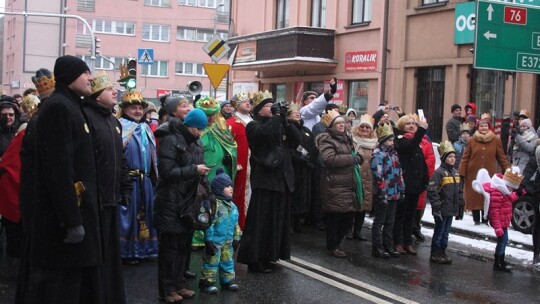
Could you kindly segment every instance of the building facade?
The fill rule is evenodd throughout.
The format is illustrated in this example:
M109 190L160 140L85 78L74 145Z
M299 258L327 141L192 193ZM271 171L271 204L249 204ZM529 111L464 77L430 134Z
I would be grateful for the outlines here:
M339 1L317 0L263 0L250 2L237 0L232 0L229 45L237 47L230 77L230 94L242 91L271 90L277 99L297 101L303 90L311 90L322 93L328 80L335 76L339 79L338 94L334 102L343 103L361 113L374 113L381 102L401 106L405 112L414 112L422 108L430 125L432 140L437 141L446 138L444 123L451 117L450 106L456 102L463 107L469 102L476 102L478 114L489 112L494 118L501 119L511 115L514 110L529 109L538 127L539 85L535 74L519 73L513 74L500 71L473 69L473 57L474 45L472 41L465 43L455 41L457 22L456 7L472 1L456 0L349 0Z
M22 92L27 87L32 87L31 78L37 69L44 67L52 70L56 57L67 54L78 56L90 63L92 62L90 28L100 41L96 43L98 52L93 65L96 73L105 72L115 81L120 77L119 66L129 58L137 58L139 49L151 49L153 53L152 64L137 64L137 89L142 90L143 96L156 102L159 95L171 92L179 94L188 90L187 84L194 80L202 83L202 95L209 95L211 86L202 64L213 62L208 54L203 50L203 46L216 34L227 40L229 25L229 1L215 0L120 0L116 1L94 0L6 0L6 12L27 12L70 15L80 16L88 23L89 27L76 18L6 15L5 20L4 71L2 75L3 90L10 95ZM217 90L216 96L221 99L226 99L226 80Z

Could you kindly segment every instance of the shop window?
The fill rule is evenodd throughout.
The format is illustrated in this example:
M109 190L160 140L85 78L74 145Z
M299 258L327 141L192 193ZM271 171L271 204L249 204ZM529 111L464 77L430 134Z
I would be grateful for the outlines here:
M349 103L348 108L354 108L357 113L357 117L363 114L367 114L368 100L368 83L370 83L367 80L363 81L349 81Z

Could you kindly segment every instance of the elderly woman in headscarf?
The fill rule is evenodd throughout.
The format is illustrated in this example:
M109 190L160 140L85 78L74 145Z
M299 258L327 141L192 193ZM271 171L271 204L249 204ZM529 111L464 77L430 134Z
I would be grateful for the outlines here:
M490 128L491 124L489 118L483 117L478 123L478 129L469 140L462 158L458 171L460 175L464 177L464 187L465 209L473 211L473 219L476 225L480 224L481 218L481 213L484 207L484 199L482 194L475 192L472 186L472 181L475 180L478 172L481 168L485 168L491 177L496 173L497 164L501 167L503 172L510 166L503 149L501 140L496 135Z
M512 158L512 166L516 166L520 168L520 172L524 172L525 167L532 155L534 155L536 146L535 141L538 137L536 132L533 127L531 119L522 119L519 125L519 131L514 129L512 132L515 142L513 149Z
M360 154L365 161L360 167L364 196L360 212L357 212L354 219L354 226L352 232L352 238L364 241L368 239L362 236L361 232L366 212L372 212L372 207L373 193L372 189L373 177L369 160L372 156L373 149L377 146L378 140L373 128L373 120L370 115L365 114L360 117L360 124L352 129L353 141L354 147L357 153Z
M325 213L327 229L327 239L326 246L331 256L342 258L348 255L341 249L341 242L351 228L355 214L360 211L360 202L364 199L361 197L357 197L357 187L361 187L354 178L354 167L362 164L363 160L361 155L354 153L354 149L352 140L347 134L345 128L345 119L333 110L323 116L322 120L328 131L317 136L316 143L319 150L321 160L323 165L320 184L322 209Z

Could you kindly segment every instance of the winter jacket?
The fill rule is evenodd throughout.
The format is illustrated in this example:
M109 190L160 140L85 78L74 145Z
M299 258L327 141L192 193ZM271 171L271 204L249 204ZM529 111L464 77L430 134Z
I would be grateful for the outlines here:
M435 163L436 165L435 155L433 150L433 146L427 135L424 135L420 145L424 156L427 168L428 173L428 177L430 180L435 170ZM423 191L420 196L417 205L417 210L421 210L425 209L427 195L427 191Z
M452 142L453 143L455 142L459 139L460 135L460 126L463 122L465 120L461 117L452 117L447 121L446 126L446 130L448 138L448 140Z
M387 201L391 200L395 201L399 200L401 196L405 191L403 183L402 172L398 156L395 150L391 147L378 145L373 152L373 157L371 163L371 168L373 175L373 183L376 188L375 191L377 196L383 198Z
M308 128L311 131L314 125L320 122L320 116L324 111L328 102L332 99L332 95L328 93L322 94L307 105L302 107L300 110L301 117L304 122L304 126Z
M155 135L159 139L158 156L158 170L160 174L157 185L154 203L154 228L160 232L173 233L177 234L190 232L192 228L184 225L180 219L181 214L189 204L193 203L195 198L194 193L197 187L199 180L199 175L197 172L197 165L204 163L203 148L200 140L192 135L179 119L175 118L171 118L168 122L162 125L156 130Z
M422 128L418 128L411 139L408 139L406 135L400 130L394 127L394 132L397 136L394 142L395 144L395 150L397 151L402 170L402 174L404 178L405 188L405 193L420 194L426 189L429 182L428 170L423 152L420 146L421 142L424 137L426 130Z
M465 150L467 144L460 136L460 139L453 144L455 152L456 152L456 161L454 165L454 168L459 168L460 162L461 164L461 159Z
M512 154L512 166L518 166L523 173L526 165L529 160L534 154L536 146L535 141L538 137L534 129L531 128L524 131L523 134L515 136L514 150Z
M326 212L343 213L361 211L357 200L356 191L356 184L354 180L354 159L352 153L353 149L352 140L345 132L337 132L332 129L327 129L327 132L319 135L316 139L316 143L319 150L320 157L323 165L320 183L322 210Z
M373 150L377 144L377 137L368 138L364 138L356 136L353 136L353 141L356 152L361 155L364 161L360 167L362 180L364 198L361 209L363 211L372 211L373 207L373 174L371 170L371 159L373 154Z
M432 212L435 213L440 212L443 217L450 216L457 216L459 213L459 208L464 205L463 192L460 182L460 176L455 168L443 162L440 167L435 171L430 181L428 188L428 197L432 208Z
M467 144L458 169L459 175L464 177L464 188L465 210L483 210L483 196L472 189L472 181L475 180L478 172L481 168L485 168L490 176L496 173L497 162L504 172L510 165L505 156L500 139L491 131L485 134L481 134L477 131L469 140Z
M230 243L234 240L240 240L241 232L238 223L239 214L236 205L230 200L216 199L216 214L212 220L212 224L204 233L204 240L210 242L221 244Z
M505 195L498 189L492 186L491 183L484 183L483 186L484 190L489 193L490 197L490 203L488 217L490 225L494 230L501 228L506 228L510 226L512 215L512 209L513 202L519 199L515 192Z

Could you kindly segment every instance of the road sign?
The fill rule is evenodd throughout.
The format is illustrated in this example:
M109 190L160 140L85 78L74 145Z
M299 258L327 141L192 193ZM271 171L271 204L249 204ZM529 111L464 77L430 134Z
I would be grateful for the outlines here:
M154 63L154 51L153 49L145 48L140 48L139 50L138 48L138 53L137 60L139 64L143 64L149 65Z
M476 6L476 2L461 2L456 4L455 8L454 37L454 44L465 44L474 43L475 16Z
M478 0L477 7L474 58L474 67L478 68L520 72L540 73L540 7L520 5L496 1Z
M231 66L228 64L207 63L203 63L203 67L205 70L208 76L213 87L216 89L218 88L221 82Z
M225 56L226 56L230 49L230 48L224 40L219 35L215 35L214 37L203 46L203 48L207 54L211 57L214 62L216 63Z

